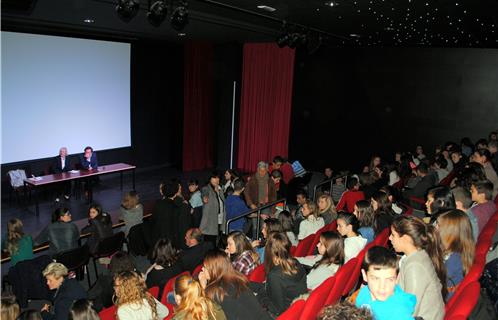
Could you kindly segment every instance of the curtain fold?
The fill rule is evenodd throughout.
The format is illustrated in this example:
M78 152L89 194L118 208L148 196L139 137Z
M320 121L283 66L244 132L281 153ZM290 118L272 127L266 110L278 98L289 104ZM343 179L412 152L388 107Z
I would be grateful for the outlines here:
M213 167L213 133L214 129L212 124L214 120L213 115L213 103L212 98L213 84L213 46L209 43L189 42L184 45L184 121L183 144L183 171L200 170L207 168Z
M275 43L250 43L244 45L243 54L242 85L239 124L239 132L237 162L237 168L243 171L251 172L255 171L257 163L262 160L269 161L276 155L287 156L288 151L292 96L295 50L288 48L279 48Z

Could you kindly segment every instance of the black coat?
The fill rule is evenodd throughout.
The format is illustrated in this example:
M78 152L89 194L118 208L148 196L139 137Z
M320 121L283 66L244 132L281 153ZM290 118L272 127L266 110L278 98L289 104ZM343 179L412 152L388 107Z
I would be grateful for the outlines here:
M53 163L53 171L56 173L68 172L68 171L72 170L72 167L70 158L67 155L65 158L65 165L63 169L61 163L61 158L60 156L56 156Z
M272 319L266 311L265 311L252 291L248 289L239 293L238 297L236 290L232 285L227 289L227 293L222 302L215 300L222 308L225 314L227 319L248 320L267 320Z
M65 279L57 291L54 297L53 301L53 305L50 312L43 312L42 315L44 320L48 319L59 320L67 320L68 318L70 309L74 301L87 298L87 294L83 287L74 279Z
M178 262L182 268L182 272L185 271L189 271L191 274L195 268L202 263L205 256L209 250L213 249L211 242L202 242L202 243L184 250L180 254Z
M147 223L145 233L148 246L152 248L160 238L165 238L170 239L175 247L178 247L178 232L177 228L178 224L178 207L173 200L166 198L157 201L152 212L152 216Z
M98 249L98 245L99 241L105 238L109 237L113 235L112 224L106 224L102 222L96 218L97 219L90 219L89 224L81 230L81 234L91 233L87 241L87 244L89 248L90 253L95 253Z

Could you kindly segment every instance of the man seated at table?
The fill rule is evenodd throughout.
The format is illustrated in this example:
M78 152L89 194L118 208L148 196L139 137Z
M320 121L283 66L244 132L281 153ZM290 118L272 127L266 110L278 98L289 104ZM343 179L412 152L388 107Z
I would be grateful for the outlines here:
M84 153L80 159L80 163L82 167L83 168L88 170L97 169L98 165L97 156L95 152L93 152L93 148L89 146L88 146L84 149Z
M59 155L55 157L53 168L54 172L57 174L65 172L72 170L70 158L68 156L68 152L66 147L61 147L59 151ZM68 181L63 183L59 192L63 193L66 200L70 199L71 189L71 183L72 182ZM59 203L59 198L56 198L55 201Z

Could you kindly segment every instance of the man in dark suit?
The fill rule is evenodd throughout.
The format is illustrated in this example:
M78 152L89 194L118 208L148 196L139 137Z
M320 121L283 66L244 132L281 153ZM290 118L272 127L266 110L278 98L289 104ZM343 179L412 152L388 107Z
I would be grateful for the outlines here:
M188 229L185 235L185 242L188 248L182 251L179 256L178 260L183 271L188 271L192 273L195 268L203 262L205 256L209 250L213 249L211 242L203 242L203 235L201 230L197 228Z
M72 171L71 162L68 156L68 151L66 147L61 147L59 151L59 155L55 157L53 167L53 171L57 174L65 172ZM71 189L71 183L72 182L68 181L61 184L61 188L59 192L63 194L66 200L70 199ZM59 202L59 198L56 198L55 202Z
M92 147L88 146L84 149L84 153L80 158L80 163L82 167L83 168L88 170L97 169L98 165L97 156Z

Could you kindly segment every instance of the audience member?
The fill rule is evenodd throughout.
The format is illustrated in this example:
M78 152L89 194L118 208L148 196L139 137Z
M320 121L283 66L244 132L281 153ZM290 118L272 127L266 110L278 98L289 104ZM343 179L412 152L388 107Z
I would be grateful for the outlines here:
M224 252L218 251L211 251L205 257L202 270L199 276L199 282L204 289L207 297L214 301L222 307L227 319L270 319L268 315L259 304L257 299L249 288L247 278L233 268L229 258Z
M70 171L72 170L72 165L69 157L68 156L68 151L66 147L61 147L59 151L59 155L55 157L53 164L53 172L57 174ZM65 199L68 200L71 194L71 181L67 181L60 183L60 189L58 190L58 194L62 193ZM56 198L55 201L59 203L59 198Z
M385 164L384 169L385 174L387 174L388 178L387 184L390 186L392 186L399 182L401 179L398 173L398 163L391 163L393 162Z
M9 295L5 295L5 297L2 293L1 302L1 319L4 320L16 320L18 317L20 313L20 309L19 305L16 301L16 300L15 296Z
M159 320L165 318L169 313L168 309L161 303L154 298L147 290L144 280L141 275L133 271L126 271L119 274L115 277L114 284L116 298L117 316L120 320Z
M478 235L480 233L488 221L497 209L495 205L492 200L493 184L487 180L476 182L471 185L471 191L472 199L476 204L470 209L474 215L477 219L478 227Z
M90 253L94 253L97 252L99 243L102 239L112 236L113 232L112 227L112 222L109 214L103 211L101 206L96 204L92 204L89 208L88 213L88 225L81 230L81 234L90 234L86 243L88 245Z
M413 319L413 314L415 310L416 300L415 295L403 291L397 283L398 267L398 260L396 254L390 250L380 246L376 246L369 249L365 255L362 265L362 271L363 280L368 284L361 288L355 302L357 307L364 308L370 310L373 314L374 319L379 320L400 320L404 319L408 320Z
M446 270L444 266L441 240L433 225L427 225L420 219L413 216L397 216L391 227L390 241L396 251L404 254L400 261L400 271L398 283L403 291L415 294L417 303L415 309L414 316L421 317L425 320L434 320L443 319L444 315L444 301L447 292L446 285Z
M161 195L161 199L157 201L152 211L152 215L147 225L150 232L146 232L146 240L147 238L149 247L153 247L160 238L165 238L170 239L175 247L179 247L180 241L177 228L178 224L178 207L174 200L181 192L180 184L175 179L167 182L162 182L159 189Z
M462 187L467 190L471 190L471 185L476 182L486 180L486 175L485 175L483 166L479 163L475 162L470 162L465 165L463 170L458 173L453 183L455 187L456 186Z
M42 316L44 320L49 319L63 320L68 318L69 316L71 306L74 301L87 298L87 294L83 287L74 279L67 278L68 270L63 264L54 262L48 265L43 272L43 275L46 279L47 285L50 290L56 290L52 303L52 308L46 303L41 310Z
M251 243L252 245L255 249L258 254L260 261L261 264L264 263L265 256L265 252L266 240L268 236L271 232L283 232L282 226L279 220L273 218L269 218L264 221L261 232L263 237L263 240L255 240Z
M334 202L334 203L338 203L340 200L342 195L346 190L346 188L344 184L344 178L347 174L343 172L341 172L339 177L336 178L332 187L331 195Z
M17 218L14 218L8 221L7 228L7 233L6 237L2 240L2 250L6 252L10 255L11 259L11 266L15 266L18 262L31 259L33 258L33 243L32 239L30 235L25 235L23 231L23 224L21 220Z
M245 186L245 182L241 179L237 179L233 185L233 194L229 195L226 199L225 205L226 207L226 218L227 220L238 217L249 210L241 196L241 195L244 190ZM245 218L241 218L234 221L229 224L229 232L236 231L244 231Z
M37 310L31 309L29 309L21 313L21 315L16 319L19 320L43 320L43 318L41 312ZM2 319L4 319L3 315L2 314Z
M346 319L351 320L374 320L369 310L365 308L358 308L354 306L354 305L347 301L343 301L335 304L325 307L320 313L317 319L320 320L342 320Z
M374 211L372 207L370 202L366 200L360 200L355 204L355 208L353 213L357 218L361 227L358 230L361 236L367 240L367 244L373 241L375 237L375 233L373 228L374 222Z
M123 229L127 237L130 230L134 226L138 224L142 223L143 217L143 206L140 202L139 194L135 191L128 191L123 197L120 208L120 220L124 221L125 225Z
M425 204L427 213L430 215L429 223L433 224L437 219L439 215L447 211L452 210L456 208L455 201L453 195L451 191L448 187L444 186L438 186L429 190L427 196L427 200Z
M192 217L192 228L199 228L202 217L202 211L203 203L201 193L199 189L199 181L194 179L189 181L188 185L189 195L190 193L189 203L192 209L191 211Z
M318 216L322 217L323 218L326 225L337 219L337 212L331 196L327 195L321 195L318 199Z
M323 182L330 180L333 178L333 171L331 167L325 167L324 170L324 175ZM320 189L324 194L331 195L330 184L331 183L326 183L328 184L323 184Z
M235 270L247 276L256 268L259 263L259 257L258 255L245 235L245 234L240 231L235 231L230 233L227 239L227 247L225 251L229 256Z
M440 182L448 176L449 172L448 166L448 162L444 157L440 156L435 159L435 160L433 164L434 169L437 175L437 180L438 184Z
M224 194L225 198L232 194L234 190L234 182L239 179L239 174L233 169L227 169L224 173L224 182L222 186L222 190Z
M373 229L376 236L386 228L389 228L394 218L394 214L391 203L386 193L382 191L376 191L372 196L371 200L371 204L374 211Z
M216 243L217 238L220 231L225 231L223 229L226 220L225 205L225 198L222 190L220 186L220 178L217 172L212 172L209 178L208 184L201 189L201 193L204 205L203 206L202 217L199 229L200 228L205 237L205 241Z
M178 256L177 250L172 245L170 240L162 237L156 244L153 250L151 258L154 262L149 268L145 274L146 284L148 288L158 286L160 294L161 294L166 283L172 278L182 272L182 268L178 262L177 264Z
M190 275L183 275L176 278L174 288L174 294L176 305L173 320L226 320L226 317L221 307L206 296L203 289L198 281L194 280Z
M308 198L306 191L302 189L301 189L296 192L296 199L297 207L293 210L291 210L291 214L293 215L294 221L294 228L293 230L295 234L299 234L299 227L302 220L304 219L302 213L302 209L305 203L307 202Z
M416 148L416 153L415 151L416 157L420 160L422 160L426 158L425 153L424 155L423 147L420 145L419 144Z
M348 212L354 212L354 206L358 200L364 200L365 198L363 191L359 191L360 186L357 177L350 177L347 182L347 188L348 190L344 192L336 208L338 212L346 210Z
M287 185L282 179L283 175L281 171L279 170L273 170L271 173L271 180L272 178L274 185L275 183L276 195L277 193L276 198L277 199L287 198Z
M93 307L93 305L91 301L85 299L82 299L75 301L71 307L69 315L69 320L100 320L100 318L96 311Z
M294 178L294 171L291 164L285 159L283 157L279 156L274 156L273 161L270 170L270 174L274 170L278 170L282 172L283 177L282 177L286 185L288 185L290 181Z
M367 239L363 238L359 233L359 222L355 215L348 213L342 213L338 215L337 224L337 231L344 237L344 241L345 263L351 259L357 256L358 253L364 248L367 243Z
M57 208L52 215L52 223L45 227L35 239L35 245L39 245L44 243L49 242L51 252L54 254L64 251L76 248L78 247L79 233L77 226L71 222L71 214L67 208Z
M490 161L496 173L497 171L498 173L498 141L494 140L490 140L488 144L488 149L490 153L491 159L490 157Z
M457 187L451 190L454 197L456 209L460 210L466 213L469 218L470 223L472 228L472 231L474 242L477 242L479 232L477 219L473 212L470 209L473 203L471 193L467 190L461 187Z
M458 149L451 152L451 161L453 165L453 173L457 174L463 170L468 161L466 156L463 154L461 150Z
M479 149L474 152L473 157L473 161L478 163L483 166L486 178L493 184L493 188L492 197L493 199L497 196L498 192L498 177L496 171L495 171L491 162L492 158L489 150L485 149Z
M465 137L461 139L461 146L462 152L466 157L470 157L473 154L474 150L474 145L468 137Z
M429 189L435 185L434 175L429 174L428 166L422 161L416 168L416 177L413 183L413 188L406 190L404 194L405 198L409 199L411 197L422 199L425 197L426 193ZM420 207L417 203L411 202L413 207L418 208Z
M286 210L283 211L279 213L278 219L280 222L282 228L282 232L286 233L292 246L297 246L299 241L298 240L293 230L294 230L294 224L292 216L290 212Z
M205 242L202 232L199 228L192 228L187 231L185 235L185 243L188 248L180 252L178 260L183 271L188 271L192 273L195 268L202 263L205 256L208 251L215 247L209 242Z
M298 236L298 240L302 240L308 236L317 232L321 228L325 225L322 217L318 216L318 211L316 205L311 201L309 200L303 205L302 212L304 219L300 224Z

